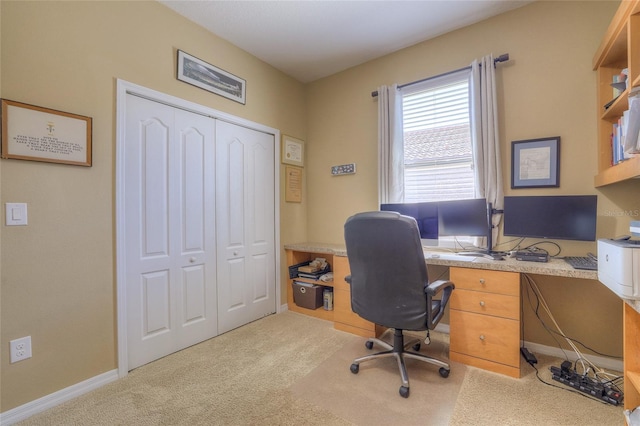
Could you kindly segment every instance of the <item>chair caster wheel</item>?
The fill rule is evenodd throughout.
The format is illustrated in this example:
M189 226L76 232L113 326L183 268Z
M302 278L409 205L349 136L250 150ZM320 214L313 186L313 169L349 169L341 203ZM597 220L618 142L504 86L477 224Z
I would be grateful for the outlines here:
M369 341L368 340L365 344L366 348L370 350L373 348L373 342Z
M440 373L441 377L446 378L449 376L450 370L446 369L443 367L442 366L439 370L439 375Z
M414 351L419 352L420 348L421 348L421 344L419 343L417 343L412 346L412 347Z
M399 389L399 394L404 398L408 398L409 396L410 391L409 387L401 386Z
M359 371L359 364L353 364L350 366L350 370L353 374L357 374Z

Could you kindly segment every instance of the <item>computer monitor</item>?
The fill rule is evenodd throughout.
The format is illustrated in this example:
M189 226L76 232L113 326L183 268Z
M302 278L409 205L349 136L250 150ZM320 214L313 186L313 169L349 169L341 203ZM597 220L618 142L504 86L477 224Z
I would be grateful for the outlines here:
M413 217L417 222L423 246L438 246L438 203L432 202L424 202L422 203L406 203L380 204L380 211L392 211L397 212L403 215Z
M442 201L438 203L438 231L441 236L460 236L483 237L487 237L487 252L491 252L491 204L484 198L474 198L463 200Z
M503 235L510 236L550 239L594 241L596 236L597 200L597 195L586 195L582 196L513 196L504 198Z

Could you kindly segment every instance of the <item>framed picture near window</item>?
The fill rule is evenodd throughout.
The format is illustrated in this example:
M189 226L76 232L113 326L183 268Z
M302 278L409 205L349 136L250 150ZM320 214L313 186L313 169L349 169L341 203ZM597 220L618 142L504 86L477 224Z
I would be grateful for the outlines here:
M512 142L512 164L511 189L526 188L559 187L560 137L550 137L546 138L515 141Z

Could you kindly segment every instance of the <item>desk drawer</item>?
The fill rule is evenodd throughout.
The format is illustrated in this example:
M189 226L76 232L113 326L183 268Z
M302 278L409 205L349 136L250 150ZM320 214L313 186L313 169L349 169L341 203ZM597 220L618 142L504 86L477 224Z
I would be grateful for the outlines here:
M452 309L450 313L450 326L451 330L450 341L450 350L474 357L512 366L519 367L519 321L511 319L501 318L474 313L460 311Z
M515 296L519 296L520 280L520 274L516 272L497 271L465 268L453 267L450 270L450 279L455 285L456 289L462 289L488 292Z
M452 294L450 302L450 308L462 311L466 311L512 319L519 320L519 298L514 296L476 291L465 290L456 288Z

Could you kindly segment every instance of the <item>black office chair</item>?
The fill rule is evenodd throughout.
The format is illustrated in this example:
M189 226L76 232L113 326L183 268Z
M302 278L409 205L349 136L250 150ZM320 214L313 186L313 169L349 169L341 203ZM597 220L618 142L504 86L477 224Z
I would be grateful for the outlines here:
M442 377L448 377L450 370L449 363L406 349L412 346L418 352L420 339L405 344L403 330L421 331L434 329L442 317L454 286L453 282L441 280L429 284L424 255L416 220L393 212L380 212L376 211L356 214L348 219L343 227L351 275L344 278L351 286L351 309L363 318L376 324L394 329L393 346L377 338L369 338L365 345L370 350L375 342L387 350L355 359L351 366L351 373L358 374L359 364L373 359L392 356L396 358L400 372L402 384L399 390L400 396L409 397L409 383L404 358L410 358L434 364L440 367L439 372ZM432 297L440 294L442 299L437 300Z

